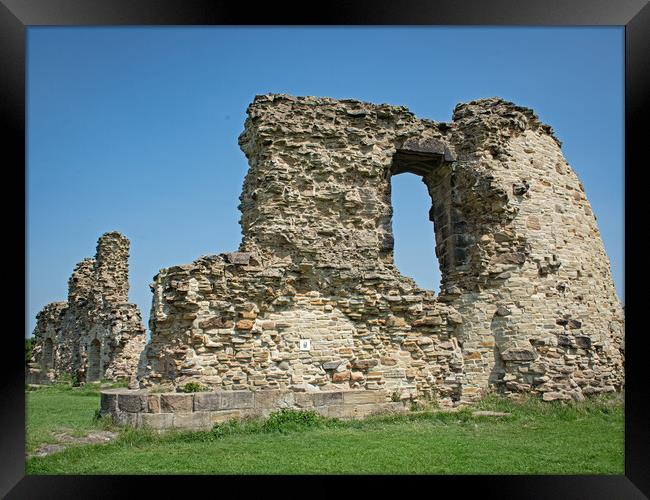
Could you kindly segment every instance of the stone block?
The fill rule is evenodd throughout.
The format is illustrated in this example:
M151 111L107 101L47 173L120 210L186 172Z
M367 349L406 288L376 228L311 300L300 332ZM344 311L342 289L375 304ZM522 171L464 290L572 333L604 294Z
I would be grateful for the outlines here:
M366 359L362 360L356 360L352 362L352 366L356 369L361 370L366 370L379 364L379 361L376 359Z
M537 355L535 351L531 349L521 348L511 348L502 352L501 355L502 359L506 361L531 361L536 359Z
M169 429L173 427L174 414L170 413L144 413L141 415L140 426L157 430Z
M147 413L160 413L161 409L160 394L148 394L147 397Z
M221 404L220 409L224 410L229 409L254 408L254 393L251 391L223 391L221 394Z
M221 392L207 392L203 393L194 393L193 407L194 411L217 411L221 409Z
M112 414L113 418L113 422L118 425L123 426L138 427L141 419L141 413L135 413L117 410L116 412Z
M210 412L210 420L213 425L218 423L222 423L230 420L242 418L242 410L224 410L222 411L214 411Z
M565 400L571 399L570 396L562 394L563 393L557 392L545 392L542 397L543 401Z
M354 405L338 404L333 404L335 405L330 405L316 408L315 411L320 414L327 417L334 418L353 418L356 416L355 407Z
M100 407L102 412L111 413L117 410L118 406L118 393L111 393L102 391L100 397Z
M246 252L234 252L226 254L228 262L232 264L241 265L249 265L250 259L253 254Z
M298 392L294 394L294 403L297 407L302 408L314 408L314 401L313 392Z
M143 394L133 394L120 393L118 396L118 406L119 410L132 413L138 413L146 410L146 404L147 396Z
M263 390L254 392L254 407L257 409L269 409L288 408L294 406L294 393L289 391L275 390Z
M215 329L228 329L232 328L234 324L232 320L224 318L220 316L213 316L200 322L199 323L199 327L206 330Z
M344 404L359 405L381 403L385 402L386 396L384 391L347 391L342 393L342 399Z
M166 413L171 413L192 412L193 408L193 394L184 394L168 393L160 395L161 408L161 412Z
M239 330L249 330L253 328L254 322L255 321L247 319L238 320L234 327Z
M335 383L341 383L349 380L350 378L351 372L347 370L342 372L336 373L334 373L332 377L332 381Z
M208 430L212 428L213 424L211 417L211 412L202 412L178 413L173 413L173 427L179 429L204 430Z
M312 393L313 397L314 406L321 406L338 405L343 404L343 396L341 391L329 392L322 391L324 392L316 392Z

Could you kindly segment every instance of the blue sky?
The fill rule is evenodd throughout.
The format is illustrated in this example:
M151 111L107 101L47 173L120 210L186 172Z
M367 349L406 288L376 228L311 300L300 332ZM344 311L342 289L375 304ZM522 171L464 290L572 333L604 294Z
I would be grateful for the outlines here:
M619 297L624 301L624 58L623 27L533 28L417 27L253 28L229 27L84 28L28 27L27 110L27 336L35 326L34 316L46 303L66 299L68 277L77 261L94 255L97 238L106 231L119 230L131 240L130 300L139 305L146 323L151 305L150 281L160 268L190 262L202 255L236 250L240 241L238 199L248 164L237 144L248 106L256 94L281 93L349 98L406 106L419 117L448 121L457 103L494 95L534 109L541 119L553 127L562 144L563 153L583 183L610 258ZM427 288L439 288L439 273L433 255L433 231L427 216L429 204L424 186L414 175L406 174L393 178L394 229L396 262L401 271Z

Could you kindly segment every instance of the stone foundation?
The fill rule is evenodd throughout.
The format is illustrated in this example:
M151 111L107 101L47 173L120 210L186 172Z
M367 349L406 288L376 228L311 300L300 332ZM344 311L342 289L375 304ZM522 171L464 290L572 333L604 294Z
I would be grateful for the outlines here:
M362 418L373 414L391 412L405 412L409 410L407 401L391 402L391 395L384 391L374 391L358 390L301 392L274 390L250 391L223 391L188 393L169 393L153 394L143 390L114 389L101 391L101 414L111 416L116 423L138 428L147 427L157 430L176 429L199 430L210 430L215 424L234 419L266 417L278 409L311 410L324 416L345 419Z

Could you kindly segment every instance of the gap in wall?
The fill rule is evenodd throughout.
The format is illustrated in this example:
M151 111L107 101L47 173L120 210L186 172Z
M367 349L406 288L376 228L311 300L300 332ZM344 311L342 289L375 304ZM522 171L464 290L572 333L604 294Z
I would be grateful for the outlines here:
M400 272L405 276L412 277L420 288L432 290L439 294L441 276L439 264L435 252L435 244L434 227L428 216L431 205L431 198L421 176L409 173L403 173L391 176L391 201L393 209L392 225L394 241L394 262Z

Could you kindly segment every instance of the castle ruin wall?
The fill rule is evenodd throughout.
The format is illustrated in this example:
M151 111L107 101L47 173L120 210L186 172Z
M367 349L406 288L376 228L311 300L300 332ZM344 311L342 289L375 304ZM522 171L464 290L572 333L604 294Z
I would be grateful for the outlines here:
M403 107L324 98L267 95L254 98L239 143L250 164L240 199L242 241L238 252L202 257L190 264L162 269L151 286L154 295L150 320L151 340L146 349L141 386L170 381L177 385L194 380L218 390L256 390L331 391L351 389L382 390L401 398L434 397L447 406L475 399L490 390L539 394L545 399L580 399L587 394L619 390L623 387L624 319L594 215L581 184L563 156L559 141L532 111L494 97L457 105L450 123L419 119ZM442 276L440 295L420 288L394 266L390 177L407 172L420 176L432 198L430 214Z

